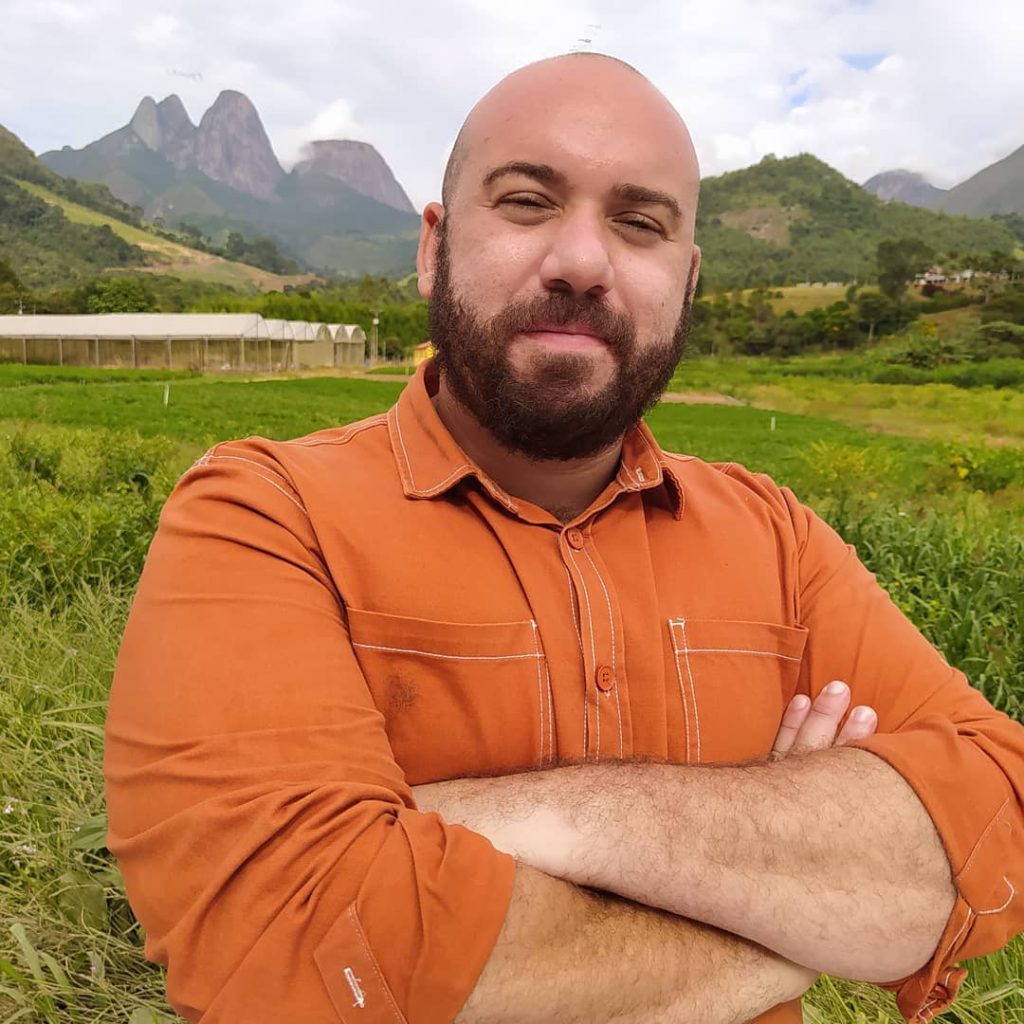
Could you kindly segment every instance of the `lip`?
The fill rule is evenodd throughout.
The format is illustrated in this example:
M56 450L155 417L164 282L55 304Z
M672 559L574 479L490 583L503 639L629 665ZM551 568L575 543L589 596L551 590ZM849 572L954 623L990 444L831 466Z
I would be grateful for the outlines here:
M545 347L565 352L570 351L584 352L606 347L606 341L602 336L594 333L594 328L586 323L558 324L538 323L522 333L532 341Z
M579 321L566 324L554 324L546 322L540 322L531 326L525 333L532 334L557 334L580 337L586 336L599 341L605 341L603 336L595 331L591 325L585 322Z

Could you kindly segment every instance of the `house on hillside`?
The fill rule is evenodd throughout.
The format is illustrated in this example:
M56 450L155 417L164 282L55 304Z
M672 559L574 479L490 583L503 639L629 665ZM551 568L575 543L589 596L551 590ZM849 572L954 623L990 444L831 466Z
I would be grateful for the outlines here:
M925 271L916 275L913 282L917 286L942 284L947 283L948 279L940 265L932 265Z

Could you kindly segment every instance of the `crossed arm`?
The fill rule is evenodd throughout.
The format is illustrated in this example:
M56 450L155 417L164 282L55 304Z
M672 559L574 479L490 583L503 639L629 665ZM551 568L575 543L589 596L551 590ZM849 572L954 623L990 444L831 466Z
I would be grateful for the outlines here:
M587 993L572 977L592 967L595 954L624 974L650 971L649 984L633 986L620 1012L609 1005L606 986L590 985L602 1012L580 1012L579 1020L744 1021L804 992L819 970L861 980L890 981L914 972L932 956L954 902L949 864L933 824L913 791L896 772L874 755L840 745L874 729L874 719L851 716L836 740L837 727L849 703L849 690L820 695L813 708L793 705L786 714L771 762L737 767L685 767L651 764L589 765L501 778L460 780L416 788L417 804L481 832L521 862L511 910L496 950L460 1021L525 1020L523 976L559 978L563 988ZM634 901L599 904L566 883L594 887ZM524 949L544 967L524 973ZM654 1005L637 1005L636 992L648 994Z

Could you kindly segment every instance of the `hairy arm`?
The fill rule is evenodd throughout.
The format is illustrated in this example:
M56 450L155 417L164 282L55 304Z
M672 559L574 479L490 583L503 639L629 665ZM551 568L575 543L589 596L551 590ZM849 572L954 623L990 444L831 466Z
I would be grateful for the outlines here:
M814 970L867 981L891 981L914 972L932 956L955 901L948 861L930 817L905 780L877 756L857 749L798 750L785 760L734 767L689 767L655 764L614 764L578 766L503 778L460 780L417 789L416 801L487 835L498 848L549 874L616 894L744 937ZM830 711L829 701L849 701L846 695L820 697L811 714Z
M815 981L815 974L755 945L709 927L608 896L592 894L521 864L517 870L512 902L501 934L476 988L456 1020L461 1024L546 1024L554 1019L565 1024L660 1024L742 1024L781 1003L797 998Z

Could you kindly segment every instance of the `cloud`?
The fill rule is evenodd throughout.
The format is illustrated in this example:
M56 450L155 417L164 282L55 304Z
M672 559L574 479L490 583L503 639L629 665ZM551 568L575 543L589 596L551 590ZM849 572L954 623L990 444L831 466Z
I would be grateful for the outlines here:
M216 0L165 0L159 13L128 0L45 0L9 6L0 38L0 121L38 151L67 144L80 146L126 123L141 96L178 92L196 121L222 88L240 89L252 98L283 161L293 160L304 142L315 137L357 137L377 145L417 205L436 197L447 151L467 110L492 83L522 63L589 44L634 63L662 89L690 121L705 174L735 169L769 154L813 152L860 182L882 169L903 166L924 172L938 185L951 185L1024 143L1024 120L1013 116L1024 88L1018 45L1024 34L1024 6L1016 0L976 0L971 5L944 4L940 15L921 0L715 0L633 0L529 0L499 5L487 0L446 0L428 5L411 0L291 0L253 0L243 5Z

